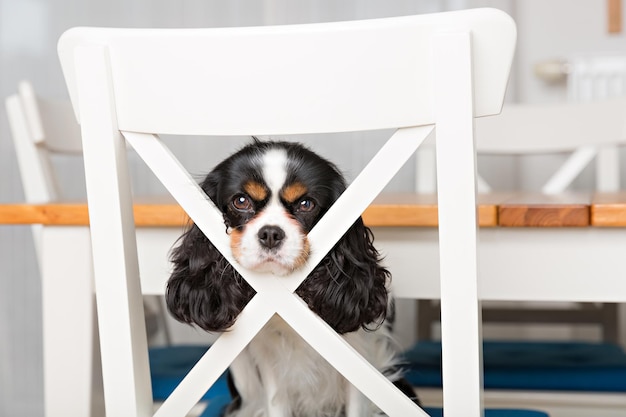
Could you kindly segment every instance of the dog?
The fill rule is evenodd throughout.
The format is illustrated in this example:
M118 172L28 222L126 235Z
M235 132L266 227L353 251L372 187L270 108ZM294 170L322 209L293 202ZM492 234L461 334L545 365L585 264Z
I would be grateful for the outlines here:
M311 254L307 234L346 188L345 179L336 166L301 144L276 141L261 141L255 138L253 142L218 164L201 183L202 189L222 213L233 256L245 268L284 276L304 265ZM229 383L233 399L224 412L224 417L359 417L384 415L350 384L276 314L231 365ZM389 326L385 320L392 309L389 293L390 273L381 263L381 257L373 245L372 233L359 217L341 239L295 291L309 308L341 335L374 366L417 403L417 399L409 384L401 378L395 346L390 336ZM173 270L167 285L166 300L168 310L179 321L197 326L208 332L227 332L255 292L224 258L196 225L192 224L172 251Z

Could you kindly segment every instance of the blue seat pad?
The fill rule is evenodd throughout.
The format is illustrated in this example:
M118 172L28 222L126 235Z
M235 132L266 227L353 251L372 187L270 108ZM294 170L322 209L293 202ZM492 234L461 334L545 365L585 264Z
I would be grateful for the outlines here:
M168 397L207 350L209 346L174 345L174 346L151 348L149 352L153 396L154 400L163 401ZM229 395L226 373L224 373L208 391L203 397L203 401L216 397Z
M486 341L483 348L484 384L486 389L550 390L567 391L626 392L626 354L619 346L604 343L562 342L512 342ZM413 386L434 387L441 387L441 343L433 341L418 343L404 353L406 377Z
M485 409L485 417L549 417L549 415L540 411L513 409ZM231 397L225 396L227 397L218 397L211 400L203 412L199 417L221 417L225 406L229 403ZM443 413L441 408L425 408L424 410L430 417L443 417Z
M163 400L168 397L186 374L202 356L209 346L171 346L160 348L150 348L149 355L152 379L153 396L155 400ZM232 401L227 385L226 374L223 374L204 396L203 400L207 401L207 406L200 417L221 417L225 408ZM549 417L545 413L528 410L520 410L490 409L485 411L485 417ZM443 415L441 409L433 408L424 409L431 417L439 417Z

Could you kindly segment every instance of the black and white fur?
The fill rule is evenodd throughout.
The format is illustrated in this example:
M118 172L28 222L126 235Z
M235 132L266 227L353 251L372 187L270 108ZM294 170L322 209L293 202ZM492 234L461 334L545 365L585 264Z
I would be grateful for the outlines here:
M309 248L307 234L346 188L343 177L334 165L301 145L287 142L263 142L256 140L219 164L201 183L201 187L222 212L234 258L245 268L285 275L301 267L308 260ZM351 385L276 314L231 365L231 388L234 400L224 412L226 417L359 417L379 415L377 408ZM384 321L390 307L388 292L390 274L380 263L380 256L374 247L372 233L359 218L296 291L309 307L339 333L372 364L413 398L413 391L399 375L395 350ZM194 224L184 235L172 254L174 269L168 284L166 297L169 310L180 321L196 325L209 332L227 331L255 292L221 255Z

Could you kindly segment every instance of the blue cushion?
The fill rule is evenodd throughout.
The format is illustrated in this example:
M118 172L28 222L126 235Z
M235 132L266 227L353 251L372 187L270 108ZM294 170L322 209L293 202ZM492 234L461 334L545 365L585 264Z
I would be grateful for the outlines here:
M160 348L151 348L149 354L152 379L153 396L155 400L163 400L168 397L184 376L202 356L208 348L207 346L173 346ZM202 398L209 403L199 417L221 417L225 408L232 401L227 386L226 375L224 373ZM549 417L544 413L535 411L517 410L501 410L491 409L485 411L485 417ZM441 409L429 408L424 410L432 417L439 417L443 415Z
M197 346L176 345L167 347L151 348L149 351L149 355L152 383L153 399L162 401L166 399L178 385L183 378L203 355L207 350L209 346ZM227 383L226 373L224 373L202 398L205 400L229 394Z
M486 417L549 417L549 415L543 412L539 411L532 410L510 409L486 409L484 415ZM441 408L425 408L426 413L431 417L443 417L443 412Z
M484 343L483 353L484 371L484 383L486 389L552 390L568 391L626 392L626 353L617 345L600 343L564 342L489 342ZM407 371L406 377L414 386L433 387L441 387L441 344L434 342L420 342L404 353Z
M531 410L507 409L487 409L485 412L485 417L549 417L547 413ZM212 400L199 417L221 417L224 407L230 402L230 397L219 397ZM443 417L443 412L441 408L425 408L424 410L430 417Z
M231 399L230 395L222 395L210 399L206 407L199 417L222 417L225 407L230 403Z

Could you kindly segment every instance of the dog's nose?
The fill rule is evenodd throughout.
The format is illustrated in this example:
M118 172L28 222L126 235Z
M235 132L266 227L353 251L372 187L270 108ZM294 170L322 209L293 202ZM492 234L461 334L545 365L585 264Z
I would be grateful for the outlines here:
M268 249L271 249L279 247L285 237L285 233L282 228L276 226L268 225L263 227L259 230L258 235L259 241L261 245Z

